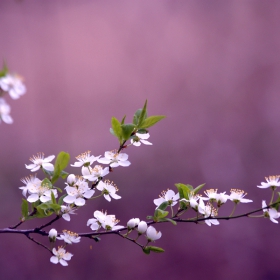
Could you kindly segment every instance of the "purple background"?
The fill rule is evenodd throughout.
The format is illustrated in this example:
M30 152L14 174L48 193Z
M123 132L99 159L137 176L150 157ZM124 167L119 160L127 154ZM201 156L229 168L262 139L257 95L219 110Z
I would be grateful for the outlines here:
M73 223L59 222L55 228L83 232L89 231L86 222L95 210L107 209L110 214L115 213L123 225L132 217L143 219L154 212L153 200L164 190L179 182L197 185L206 182L207 187L229 192L231 188L243 188L255 203L238 205L236 213L243 213L260 207L262 199L270 200L270 191L255 188L266 176L279 174L280 62L279 50L280 46L280 1L96 1L78 0L20 1L0 0L0 54L11 70L24 76L28 93L16 101L6 98L12 108L13 125L1 124L0 196L1 200L0 228L16 224L20 215L21 193L18 188L22 185L19 179L30 174L24 165L32 155L42 151L47 156L65 150L71 154L71 164L77 155L88 150L97 156L117 147L117 140L109 134L110 117L122 118L125 113L130 121L134 113L148 99L149 114L164 114L168 117L150 130L152 146L130 147L127 152L132 163L129 168L118 168L108 177L117 184L122 200L107 203L103 198L89 203L72 218ZM1 234L1 278L6 279L190 279L279 279L280 227L266 219L243 219L222 222L219 226L209 227L204 224L180 224L175 227L170 224L157 225L164 235L155 245L165 248L165 254L144 255L136 245L114 236L103 237L100 243L83 239L79 245L72 245L69 249L74 255L67 268L49 263L50 254L22 236ZM233 207L229 201L221 215L228 215ZM21 228L31 228L38 224L31 221ZM80 172L70 167L69 172Z

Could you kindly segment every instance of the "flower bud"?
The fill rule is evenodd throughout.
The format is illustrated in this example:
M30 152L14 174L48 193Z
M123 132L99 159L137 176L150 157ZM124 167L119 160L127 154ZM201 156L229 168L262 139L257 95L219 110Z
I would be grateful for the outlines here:
M49 232L49 235L48 235L50 242L55 242L56 240L57 235L57 231L55 229L51 229Z
M67 182L69 185L73 185L76 181L76 176L74 174L70 174L67 178Z
M147 223L145 221L141 221L138 225L138 233L141 234L145 233L147 229Z
M129 229L133 229L134 228L139 224L140 220L139 218L134 218L130 219L127 223L128 230Z
M153 226L149 226L146 232L146 235L149 242L154 241L160 238L162 235L160 231L159 232L157 231L156 230Z

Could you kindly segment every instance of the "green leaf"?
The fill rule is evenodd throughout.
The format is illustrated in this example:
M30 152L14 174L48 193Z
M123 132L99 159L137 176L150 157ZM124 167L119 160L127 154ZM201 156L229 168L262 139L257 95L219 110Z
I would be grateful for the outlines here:
M21 210L22 212L22 217L26 218L27 216L28 218L28 204L27 200L23 199L22 200Z
M169 218L165 218L161 220L164 221L168 221L172 223L173 225L177 225L176 221L173 220Z
M160 204L157 208L157 209L164 210L168 207L169 203L166 201L164 201L164 202Z
M120 122L114 117L112 117L111 123L114 134L119 140L121 143L122 141L122 130Z
M64 178L67 176L66 174L62 172L67 166L70 159L70 154L63 151L59 153L56 159L55 165L54 168L53 176L51 180L52 183L56 182L61 175L63 179Z
M0 72L0 77L3 77L7 75L8 71L8 69L6 64L5 61L2 69Z
M56 199L54 194L52 190L51 193L51 200L53 204L56 204Z
M148 128L154 125L158 122L164 118L166 117L162 115L158 115L160 116L151 116L145 119L139 126L139 128Z
M122 133L122 137L124 140L128 140L130 137L135 128L135 125L133 124L123 124L122 126L121 124Z
M145 254L149 255L150 253L150 247L148 246L149 247L145 247L142 249Z
M122 120L121 123L121 125L123 125L125 121L126 117L126 115L125 115Z
M148 246L148 248L151 249L149 250L157 253L161 253L166 251L162 248L153 246Z
M37 211L36 215L39 219L40 218L46 217L51 215L55 212L59 211L61 208L61 206L59 204L53 203L49 201L45 203L43 203L41 204L36 207Z
M151 220L155 217L153 216L147 216L146 218L147 220Z
M138 127L140 128L142 123L147 117L147 100L146 100L143 108L139 117L138 122Z
M167 216L169 213L168 211L164 211L160 209L157 208L155 211L154 216L154 221L156 222L160 221L158 220L161 219Z
M193 187L191 185L187 185L180 183L178 183L174 185L178 188L180 199L184 198L188 200L189 200L189 195L192 191L193 193Z
M193 190L193 193L196 194L205 186L205 182L204 184L202 184L197 187Z

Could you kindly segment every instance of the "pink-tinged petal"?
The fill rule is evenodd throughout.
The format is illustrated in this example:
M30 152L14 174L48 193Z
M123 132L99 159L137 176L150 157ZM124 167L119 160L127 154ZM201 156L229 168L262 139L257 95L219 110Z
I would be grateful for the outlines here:
M131 163L128 161L119 161L119 165L124 166L122 167L126 167L130 165Z
M110 202L111 201L111 197L107 194L104 194L104 198L108 201Z
M80 206L86 205L85 204L85 200L82 198L77 198L75 201L75 205Z
M154 145L152 143L146 140L141 140L142 143L146 145Z
M49 171L53 171L54 169L54 165L50 163L43 163L42 166L45 170Z
M121 196L118 195L114 193L110 193L111 197L115 199L121 199Z
M155 205L159 206L161 204L166 201L165 200L164 198L157 198L159 199L154 199L154 201L153 201Z
M27 201L33 203L31 202L35 202L39 199L39 195L37 194L31 194L27 199Z
M50 259L50 263L51 262L55 264L59 263L58 262L58 258L54 256L53 255Z
M210 220L213 225L219 225L219 221L217 219L214 219Z
M99 158L97 161L100 163L104 164L108 164L112 161L110 159L106 158L102 157L104 158Z
M89 219L87 222L87 226L91 226L90 225L97 222L97 219L93 218Z
M61 259L59 261L61 265L66 266L68 266L68 264L65 260Z
M68 261L72 259L70 258L74 255L68 252L64 254L63 259L64 259ZM79 241L78 240L78 242L79 242ZM76 243L77 243L77 242L76 241Z
M95 192L94 190L90 190L86 191L83 195L84 197L88 199L92 197Z
M119 166L119 163L117 162L113 162L109 165L114 168Z
M211 226L211 224L210 220L205 220L205 223L209 226Z
M66 195L68 196L64 197L63 201L69 204L75 203L73 202L77 199L76 198L75 196Z
M134 146L138 147L141 146L141 142L139 140L138 142L131 140L131 142Z
M70 221L70 215L67 213L66 213L62 215L62 218L67 221Z
M93 230L98 230L100 226L99 226L97 222L92 224L91 224L90 228Z

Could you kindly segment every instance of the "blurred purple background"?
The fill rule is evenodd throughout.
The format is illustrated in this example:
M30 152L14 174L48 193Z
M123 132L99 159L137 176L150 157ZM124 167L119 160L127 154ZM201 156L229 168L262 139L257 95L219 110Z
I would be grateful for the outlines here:
M73 223L59 222L55 228L88 233L87 221L95 210L107 209L109 214L115 213L123 225L132 217L143 219L154 212L153 200L164 190L179 182L196 185L207 182L206 187L229 192L231 188L242 188L255 203L239 205L235 213L243 213L260 207L262 199L270 200L270 191L256 188L266 176L279 174L280 64L280 1L119 1L62 1L0 0L0 55L7 63L10 69L24 76L28 93L16 101L6 98L12 109L13 125L0 124L1 136L0 193L1 201L0 228L15 224L20 216L21 186L20 178L29 175L24 165L32 155L42 151L47 156L63 150L71 154L71 164L75 161L74 157L90 149L95 156L117 147L117 140L109 134L111 116L122 118L125 113L130 121L134 113L148 99L148 112L153 115L164 114L168 117L150 130L152 146L131 147L126 151L132 164L129 168L118 168L108 177L117 184L122 200L109 203L102 198L90 203L72 218ZM279 279L280 227L266 219L243 219L224 221L218 226L180 224L175 227L170 224L157 225L164 235L155 245L165 248L166 253L146 255L133 244L115 236L102 237L101 243L83 239L79 245L72 245L69 249L74 255L67 268L49 263L50 254L22 236L1 235L1 279L181 279ZM233 204L229 202L221 214L228 215ZM31 228L37 224L31 221L21 228ZM70 167L69 172L80 172Z

